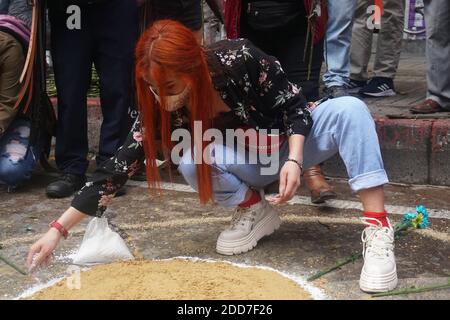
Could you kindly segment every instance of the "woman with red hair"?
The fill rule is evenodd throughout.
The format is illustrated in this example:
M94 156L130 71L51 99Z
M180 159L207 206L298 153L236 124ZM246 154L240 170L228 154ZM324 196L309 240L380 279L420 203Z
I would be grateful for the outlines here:
M174 21L162 20L157 22L142 35L136 50L136 82L140 116L126 142L111 159L105 162L74 198L71 206L58 220L53 222L47 234L31 247L27 264L35 266L43 262L56 247L60 239L71 228L87 216L102 215L108 201L145 160L148 182L152 189L157 187L159 176L156 162L157 148L156 139L160 137L166 158L172 151L172 161L176 158L172 141L175 132L193 134L192 142L187 145L193 149L183 151L178 169L186 180L198 192L201 203L213 201L222 206L236 208L236 212L229 227L220 234L217 240L216 252L227 255L243 253L254 248L259 239L275 231L280 226L280 219L273 206L291 200L299 186L302 169L310 167L327 159L339 152L347 168L352 189L359 194L364 208L366 228L363 232L365 262L361 275L360 287L366 291L385 291L394 288L397 282L396 265L393 250L393 231L386 217L383 186L388 180L383 165L373 119L364 103L353 97L343 97L308 104L296 86L289 82L278 61L273 57L266 54L244 39L224 40L206 48L199 45L192 31ZM209 129L251 129L262 133L267 128L280 143L248 142L244 152L238 147L204 138ZM247 154L266 147L273 147L269 153L275 158L276 170L267 173L267 164L260 160L256 163L246 163ZM279 179L279 194L267 201L263 195L263 188Z

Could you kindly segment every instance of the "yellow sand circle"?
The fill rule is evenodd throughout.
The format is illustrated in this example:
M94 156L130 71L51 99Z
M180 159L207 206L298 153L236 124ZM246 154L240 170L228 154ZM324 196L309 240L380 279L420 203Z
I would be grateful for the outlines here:
M212 300L221 299L227 300L232 299L243 300L266 299L287 299L300 300L311 299L310 294L294 281L276 272L253 267L243 268L227 263L206 262L175 259L163 261L136 261L120 262L94 267L80 274L80 289L69 288L68 281L64 280L51 287L41 290L30 298L47 300L51 299L74 300L84 299L93 300L119 299L128 300L161 299L167 300L206 299Z

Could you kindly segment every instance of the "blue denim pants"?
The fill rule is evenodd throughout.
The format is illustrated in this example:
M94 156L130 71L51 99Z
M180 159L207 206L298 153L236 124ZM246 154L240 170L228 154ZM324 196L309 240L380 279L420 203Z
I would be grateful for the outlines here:
M30 122L24 119L15 119L10 125L5 133L0 139L0 183L4 183L11 187L16 187L21 184L30 179L33 170L39 158L39 146L29 146Z
M347 96L328 100L322 103L312 111L313 125L304 145L304 170L320 163L339 153L345 164L348 173L350 186L355 193L360 190L380 186L388 183L388 178L384 168L374 121L366 105L359 99ZM277 166L276 172L271 174L262 174L262 168L267 168L270 164L242 164L245 155L225 145L215 144L211 152L215 154L212 164L212 178L215 201L220 205L227 208L235 207L243 201L249 188L261 189L279 179L279 172L289 154L288 145L286 141L281 147L277 157L274 161ZM197 190L197 183L196 166L192 160L191 152L186 152L180 162L178 169L190 186Z
M325 42L324 51L324 59L327 65L327 69L323 76L323 81L327 87L347 85L350 74L350 51L352 34L353 18L357 3L357 0L327 0L328 10L328 18Z

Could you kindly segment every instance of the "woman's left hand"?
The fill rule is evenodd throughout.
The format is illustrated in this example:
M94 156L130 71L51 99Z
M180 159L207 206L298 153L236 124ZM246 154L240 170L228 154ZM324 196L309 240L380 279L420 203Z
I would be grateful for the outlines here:
M287 161L283 166L280 173L279 188L279 194L276 196L268 200L273 204L281 204L292 199L301 183L300 177L301 175L301 171L299 165L291 161Z

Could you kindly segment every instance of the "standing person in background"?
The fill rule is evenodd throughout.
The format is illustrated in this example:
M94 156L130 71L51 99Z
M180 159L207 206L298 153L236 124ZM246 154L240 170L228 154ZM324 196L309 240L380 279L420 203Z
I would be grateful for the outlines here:
M450 2L447 0L424 0L425 12L426 36L427 79L427 99L423 102L411 108L411 112L425 114L446 111L450 111L450 16Z
M350 52L352 33L353 18L356 7L357 0L328 0L328 19L325 39L324 54L327 69L323 76L323 80L326 86L325 93L330 96L337 97L348 95L348 90L350 71Z
M56 138L56 163L61 175L47 187L47 196L54 198L68 197L83 186L86 180L85 174L89 163L87 159L88 148L87 125L87 111L86 98L90 83L92 63L94 63L99 76L100 86L100 96L103 118L100 136L99 150L96 160L97 165L110 158L123 142L131 125L131 119L128 113L132 103L133 50L138 36L138 10L136 1L120 0L71 1L61 0L49 1L49 17L51 25L51 45L58 100L58 124Z
M383 7L377 10L382 10L380 29L378 34L373 72L374 76L367 83L368 77L368 66L371 54L374 26L370 22L370 17L371 11L368 12L367 0L358 0L353 29L352 42L350 58L351 67L349 92L354 93L359 93L365 96L380 97L396 95L393 80L396 74L401 52L404 23L404 10L405 2L396 0L382 0Z
M326 11L325 6L315 7L321 3L317 1L280 0L271 2L255 0L226 1L225 12L227 34L229 38L241 37L249 40L266 53L276 57L280 62L290 81L300 87L307 101L315 101L319 99L319 82L323 56L323 41L326 19ZM326 181L319 163L304 171L304 180L311 193L311 202L316 203L322 203L326 200L336 198L336 194L332 191L331 187ZM319 15L310 20L306 18L316 11ZM240 20L235 20L234 16L239 16ZM314 27L315 32L311 31L310 27Z

